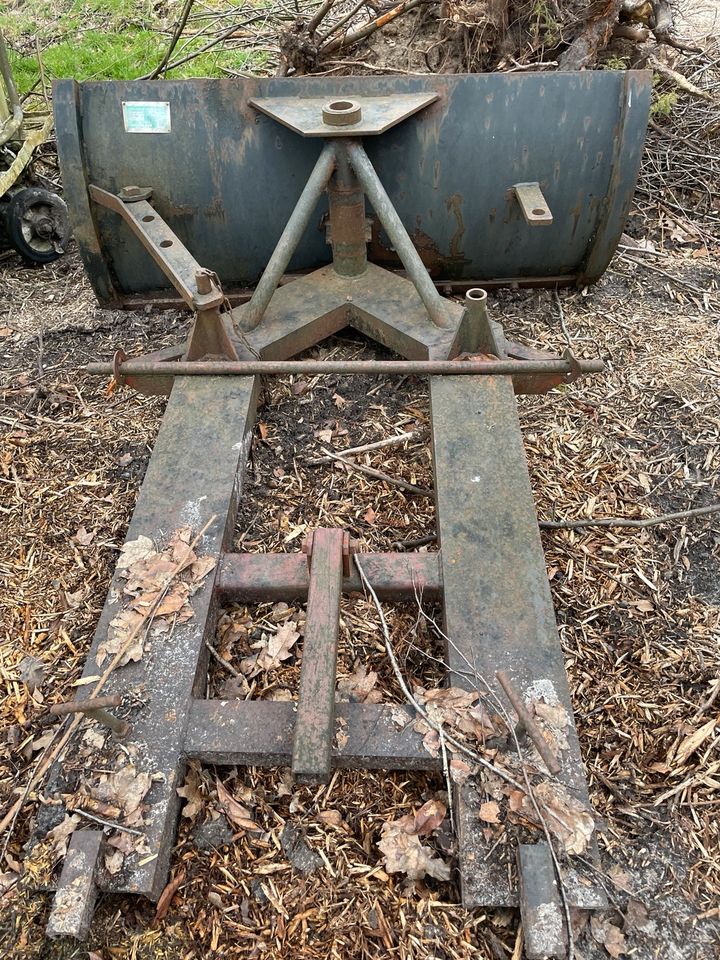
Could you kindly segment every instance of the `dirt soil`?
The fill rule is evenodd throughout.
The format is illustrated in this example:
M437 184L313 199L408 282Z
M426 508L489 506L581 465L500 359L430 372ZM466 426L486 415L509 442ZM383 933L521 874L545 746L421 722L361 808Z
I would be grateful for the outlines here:
M546 557L594 807L601 821L602 878L612 908L605 919L579 927L577 957L608 957L624 930L624 956L686 960L719 956L720 831L718 827L718 702L702 709L718 679L720 525L717 515L649 527L543 531ZM376 845L382 824L443 793L443 784L425 776L338 774L327 791L289 788L283 772L191 769L196 809L182 819L172 870L178 887L164 915L154 920L154 906L121 898L101 897L88 949L43 941L50 896L39 891L46 879L28 846L37 801L27 805L16 826L5 863L0 938L8 957L332 957L506 957L516 945L517 921L510 912L469 915L458 906L456 882L402 883L384 872ZM3 445L0 453L3 541L2 717L6 749L0 772L3 804L23 785L42 744L47 704L69 698L85 657L165 405L81 376L77 368L92 357L109 357L118 344L133 353L179 339L188 324L184 314L115 313L96 308L75 253L45 270L28 269L10 254L0 262L0 349L3 371ZM712 258L688 252L657 257L621 253L599 285L584 290L501 292L491 296L493 316L503 321L508 336L560 351L567 335L579 354L606 358L608 372L542 397L520 399L522 425L539 518L648 517L717 502L720 464L720 420L717 403L720 290ZM295 549L306 526L342 524L368 548L382 549L434 533L433 502L335 465L310 466L321 446L341 449L413 430L410 442L366 455L366 463L423 488L432 488L426 391L421 381L395 383L316 380L306 383L276 382L265 392L253 441L248 492L237 523L236 548L258 551ZM340 677L349 676L358 662L378 673L378 688L388 700L400 698L378 641L377 616L369 603L357 600L344 606ZM437 639L410 608L388 608L395 643L409 677L427 682L437 677ZM292 612L233 606L222 617L215 645L235 669L264 623ZM217 778L248 802L267 839L261 846L247 834L232 835L219 811ZM379 347L345 333L318 348L338 356L382 356ZM324 862L305 876L285 841L288 824ZM294 694L298 667L291 660L267 682L282 697ZM33 696L18 667L26 656L40 660L41 678ZM215 662L209 682L224 695L235 678ZM708 732L691 753L682 747L700 727Z

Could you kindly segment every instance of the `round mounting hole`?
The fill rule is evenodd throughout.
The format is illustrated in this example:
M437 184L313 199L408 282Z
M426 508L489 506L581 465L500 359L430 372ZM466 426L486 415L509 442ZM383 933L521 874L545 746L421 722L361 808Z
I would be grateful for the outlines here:
M470 300L477 301L481 302L487 299L487 294L485 290L481 288L470 288L466 293L466 298Z
M155 216L149 215L142 218L143 223L144 222L151 222L155 220Z
M159 245L160 247L165 248L171 247L173 245L173 241L166 239L167 240L162 240Z
M547 212L545 208L538 208L540 207L532 209L532 214L535 216L544 216Z
M338 99L325 104L322 109L322 116L324 123L334 126L351 126L358 123L362 117L362 109L360 103L347 99Z

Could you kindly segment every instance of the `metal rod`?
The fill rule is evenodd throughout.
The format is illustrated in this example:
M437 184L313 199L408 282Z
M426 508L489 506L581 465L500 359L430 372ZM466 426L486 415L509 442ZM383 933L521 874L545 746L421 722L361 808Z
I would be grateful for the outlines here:
M330 375L437 376L520 375L524 376L573 375L573 368L570 361L558 358L552 360L424 361L260 361L173 361L126 360L117 367L121 377L164 376L238 376ZM605 368L602 360L577 360L577 371L583 374L600 372ZM89 363L83 370L93 375L106 375L116 372L111 362Z
M535 721L527 709L520 696L514 688L507 671L497 671L495 675L518 717L519 723L531 739L548 769L554 775L561 771L561 766Z
M88 711L120 706L123 698L118 694L59 703L51 706L49 712L53 715L60 716L78 712L90 712Z
M346 148L357 177L383 226L410 279L414 285L433 323L438 327L445 328L449 325L444 308L444 301L437 291L431 278L362 145L358 142L348 142Z
M246 308L242 313L241 322L244 330L253 330L258 326L304 232L332 173L335 166L335 146L328 142L323 148L313 170L287 223L268 263Z
M109 695L105 696L76 701L72 701L54 705L50 709L50 713L57 716L75 713L82 713L109 729L118 737L123 737L129 732L130 726L127 722L119 719L107 711L104 707L118 707L122 701L121 695Z

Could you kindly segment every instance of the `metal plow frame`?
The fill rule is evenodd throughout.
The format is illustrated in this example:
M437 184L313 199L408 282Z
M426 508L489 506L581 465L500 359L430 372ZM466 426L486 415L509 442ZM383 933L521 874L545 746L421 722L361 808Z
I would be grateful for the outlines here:
M429 107L384 131L382 125L365 140L368 154L435 283L457 292L476 285L585 283L595 281L607 266L621 234L632 198L644 142L651 87L651 73L638 71L589 71L569 74L488 74L443 76L201 80L55 84L54 99L58 144L75 234L93 287L100 301L130 307L168 293L164 279L110 215L93 207L87 192L92 182L116 194L124 185L152 183L157 210L200 262L212 264L229 297L242 296L258 279L276 243L278 225L286 222L318 154L311 136L300 139L286 115L277 120L252 107L257 101L285 102L287 111L300 116L322 100L349 97L390 101L421 96L433 97ZM294 273L310 270L330 261L322 205L287 268ZM169 133L129 133L123 122L123 103L169 104ZM400 261L377 217L371 215L370 261L397 270ZM523 188L540 187L552 218L534 215L533 195Z
M298 783L326 783L335 768L439 770L412 724L414 709L383 704L335 704L335 683L340 597L363 587L352 557L357 548L343 530L316 529L298 554L248 555L230 550L261 377L289 372L421 374L429 377L439 553L435 554L364 554L358 558L379 598L412 598L418 590L443 604L450 684L472 690L468 667L494 687L497 673L522 722L523 704L538 686L573 715L513 394L540 392L602 368L602 363L540 353L507 340L500 325L489 318L484 290L470 289L463 304L440 296L364 144L368 137L385 137L434 107L435 94L413 98L362 96L305 104L262 97L252 107L280 130L291 121L297 143L315 143L311 170L253 293L244 305L231 309L217 273L201 267L155 205L155 184L90 184L81 201L131 229L125 236L159 268L196 315L187 342L135 361L118 351L113 362L89 365L89 373L108 374L147 393L171 394L127 537L156 536L189 524L202 533L202 551L218 563L192 598L193 619L175 627L171 644L151 640L141 660L110 672L105 699L72 705L99 720L106 706L123 702L127 719L104 717L141 755L145 771L155 774L144 830L149 856L127 855L121 875L109 877L102 868L100 834L91 830L76 831L62 872L49 925L51 936L86 934L97 889L158 897L166 883L180 802L177 793L189 757L216 764L289 765ZM205 700L207 653L221 603L306 598L307 612L298 703ZM455 794L459 874L466 907L521 906L527 957L565 955L566 930L552 853L545 841L519 845L516 870L495 857L478 815L483 785L469 779ZM406 358L385 363L292 361L288 359L346 326L355 327ZM287 266L305 241L314 213L326 193L331 263L283 286ZM546 764L573 799L589 804L575 725L570 721L567 750ZM582 876L570 857L560 867L568 904L590 909L604 905L603 892ZM366 218L366 199L405 269L405 278L368 261L373 245ZM86 665L86 678L97 673L96 655L118 610L123 580L115 575ZM530 218L553 215L539 183L517 183L516 202ZM52 785L60 795L64 771L56 767ZM409 723L397 726L397 709L403 709Z

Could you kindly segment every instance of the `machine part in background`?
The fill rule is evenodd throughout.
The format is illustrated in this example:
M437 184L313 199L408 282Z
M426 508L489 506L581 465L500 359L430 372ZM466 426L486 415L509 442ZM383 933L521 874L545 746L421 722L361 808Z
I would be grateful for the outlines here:
M598 279L609 262L624 228L644 143L651 89L651 74L643 71L588 71L568 74L498 74L292 78L252 78L92 82L58 81L53 94L59 154L73 230L93 288L101 303L129 306L168 288L168 282L109 210L95 208L87 192L91 183L117 195L123 186L152 182L155 210L200 263L211 265L229 298L258 282L318 157L317 136L362 137L368 158L435 285L456 293L472 286L584 284ZM314 227L306 230L286 270L296 275L331 262L332 254L320 222L328 207L324 198ZM373 228L367 260L378 266L401 270L399 254L370 201L366 212ZM167 105L172 122L155 133L137 133L123 120L123 102L143 103L149 115ZM553 218L540 229L527 223L516 193L516 185L536 183ZM322 106L340 102L361 105L361 120L347 127L324 124Z
M70 233L67 208L65 203L58 195L37 187L27 187L16 191L0 203L0 221L9 244L27 261L38 264L45 264L53 261L62 255Z
M58 258L64 251L70 232L67 208L63 200L55 193L32 185L31 161L34 150L48 138L52 128L52 116L24 114L11 71L4 39L0 32L0 250L4 246L13 247L29 263L46 264Z

